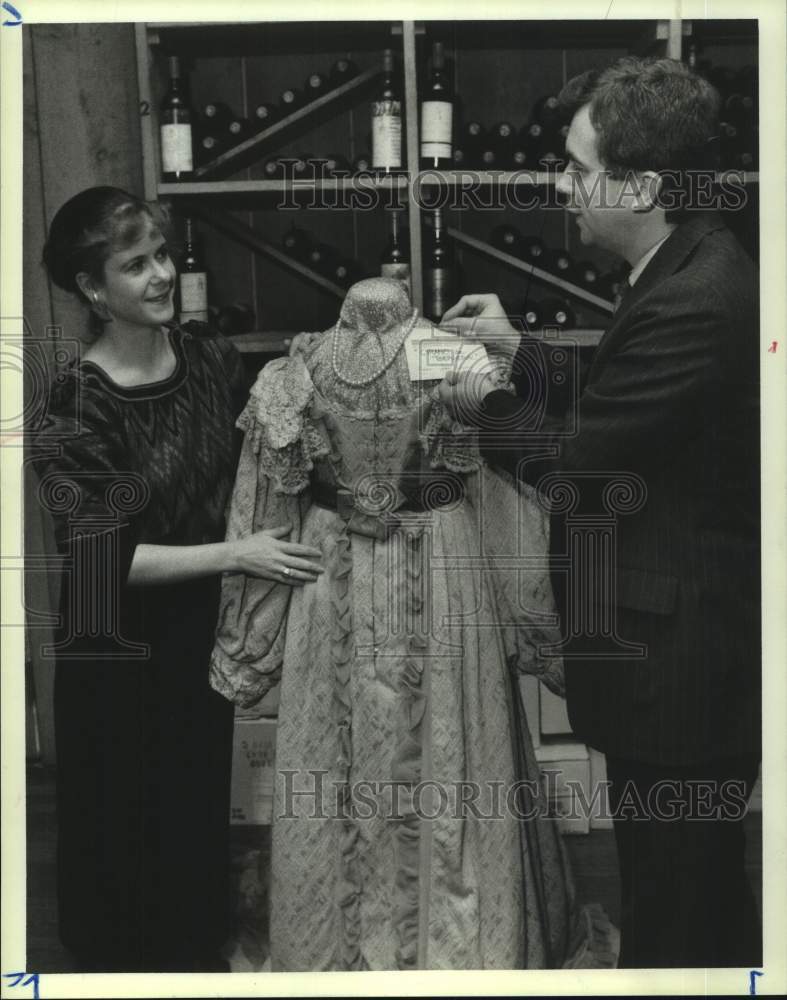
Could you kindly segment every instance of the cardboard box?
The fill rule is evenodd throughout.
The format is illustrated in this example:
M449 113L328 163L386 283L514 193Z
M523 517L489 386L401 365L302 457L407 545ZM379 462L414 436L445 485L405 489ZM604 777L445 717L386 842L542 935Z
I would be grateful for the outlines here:
M271 823L273 804L273 787L275 767L276 719L266 718L250 720L236 717L234 732L231 795L231 825L266 825Z

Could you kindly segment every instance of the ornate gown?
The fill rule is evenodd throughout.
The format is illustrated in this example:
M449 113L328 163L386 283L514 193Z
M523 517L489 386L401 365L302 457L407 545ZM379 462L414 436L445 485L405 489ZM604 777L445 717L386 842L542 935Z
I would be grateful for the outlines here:
M547 552L547 520L535 503L479 463L471 434L453 424L434 397L434 383L412 382L401 344L415 318L395 283L375 278L353 286L345 301L340 322L305 355L271 362L262 370L238 424L246 431L229 517L229 537L290 523L293 539L322 549L325 574L300 589L235 575L225 577L212 668L214 687L242 706L252 705L281 680L276 753L270 912L272 970L559 968L589 950L558 832L538 791L539 773L518 691L517 674L529 670L560 686L560 663L538 655L538 646L556 636L546 561L526 572L494 571L494 557Z
M207 677L220 589L219 577L155 586L127 586L127 576L137 543L184 545L221 541L225 532L224 515L238 452L234 424L247 392L240 358L228 342L212 336L198 323L171 329L169 334L177 361L173 375L155 384L124 389L88 361L72 365L56 388L48 423L37 448L54 445L57 452L39 459L39 499L53 515L58 546L67 559L63 581L55 681L58 831L58 898L61 937L86 969L117 971L191 971L216 957L229 932L229 796L233 709L211 689Z

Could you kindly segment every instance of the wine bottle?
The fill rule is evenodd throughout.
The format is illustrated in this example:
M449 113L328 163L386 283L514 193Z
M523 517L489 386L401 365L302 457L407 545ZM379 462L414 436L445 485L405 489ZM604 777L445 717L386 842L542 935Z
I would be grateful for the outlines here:
M432 53L432 68L421 109L421 158L423 166L435 169L449 169L452 163L453 127L453 114L454 106L448 76L445 70L445 59L443 43L438 41L433 44Z
M282 117L286 116L292 113L302 106L304 102L304 95L296 89L288 88L281 93L280 98L280 113Z
M293 223L282 239L282 246L287 254L299 260L306 260L311 243L309 236L305 231L297 227Z
M372 103L371 109L372 123L372 168L388 174L402 167L402 108L400 94L395 81L393 51L386 48L383 59L383 82L378 96Z
M462 148L458 146L454 146L452 156L452 165L453 169L460 169L468 167L470 164L470 158L467 152Z
M306 256L306 263L314 270L327 277L331 276L336 258L336 253L335 249L322 242L318 242L309 247Z
M211 133L206 133L201 135L196 145L195 152L195 158L198 164L201 165L214 159L220 155L224 150L225 146L223 139L216 135Z
M450 246L444 233L442 209L437 208L432 215L432 228L425 257L424 290L424 315L437 323L446 310L453 304L455 299L453 263Z
M352 169L346 158L340 154L336 153L327 153L323 158L324 164L322 168L327 176L346 175L350 173Z
M389 242L381 259L380 273L382 277L394 278L405 283L409 297L411 294L411 275L409 257L404 240L400 235L400 210L392 210L390 214L390 233Z
M720 146L720 164L722 169L728 169L734 166L737 157L740 151L740 143L738 127L732 121L721 121L719 124Z
M566 249L557 249L555 250L545 250L543 254L540 266L544 269L566 281L574 282L576 278L576 267L574 261Z
M723 99L731 92L735 79L735 73L731 68L722 66L712 66L708 72L708 80L719 92Z
M206 322L208 318L207 285L207 277L205 268L196 246L192 219L188 217L184 219L185 237L179 271L180 317L182 323L192 320Z
M506 225L502 225L495 228L490 235L490 241L492 245L506 253L520 257L523 255L523 242L521 234L516 228Z
M482 150L487 141L487 133L479 121L471 121L466 123L462 131L461 147L464 152L462 166L476 166L480 163Z
M500 166L504 166L509 163L515 142L516 135L514 127L507 120L496 124L491 130L490 134L493 147L495 149L497 161Z
M575 314L569 305L565 302L556 298L543 299L541 304L542 314L542 322L545 327L556 327L560 329L568 329L574 326L575 322Z
M316 72L309 75L305 82L304 89L305 100L307 103L317 99L327 90L327 79L321 74Z
M278 157L273 157L265 161L263 168L263 175L266 180L278 180L284 178L284 168Z
M227 104L222 102L211 102L203 106L202 113L202 118L209 128L215 131L219 130L232 119L233 113Z
M539 146L539 154L538 158L539 170L552 171L562 170L565 164L565 141L558 132L544 129Z
M180 59L176 56L169 56L170 83L161 105L160 114L160 128L162 171L164 181L181 181L187 179L193 172L192 132L191 113L181 80Z
M356 262L338 256L333 263L329 277L336 283L346 288L349 287L361 278L361 272Z
M252 134L252 128L248 118L237 116L233 116L227 125L226 131L228 136L228 144L230 147L238 145Z
M488 143L482 147L479 157L479 164L482 170L492 170L498 168L498 159L496 151L492 145Z
M532 331L540 329L543 325L542 318L542 312L540 304L538 302L526 300L523 305L522 316L527 331Z
M367 153L363 153L357 156L353 162L353 168L356 173L369 173L371 170L371 156Z
M545 259L547 252L542 240L537 236L528 236L522 238L520 242L520 253L522 257L527 263L540 268L545 268Z
M520 129L519 138L519 142L525 149L529 151L534 159L537 159L544 132L543 126L537 122L532 122Z
M578 283L588 290L596 294L601 294L601 284L598 269L591 262L583 261L577 265L576 272Z
M513 170L527 170L532 169L531 154L522 144L518 143L513 148L510 157L510 165Z
M542 97L537 100L533 108L531 115L531 121L537 122L547 129L555 128L559 123L560 115L559 108L559 104L557 96L550 94Z
M216 324L220 332L226 336L248 333L254 330L255 324L255 313L251 306L245 303L233 303L219 308Z
M335 62L329 74L329 83L332 88L336 88L348 82L358 74L358 68L354 62L348 58L342 57Z
M263 102L255 107L252 116L252 120L255 131L259 131L271 127L278 119L279 115L279 111L273 104Z

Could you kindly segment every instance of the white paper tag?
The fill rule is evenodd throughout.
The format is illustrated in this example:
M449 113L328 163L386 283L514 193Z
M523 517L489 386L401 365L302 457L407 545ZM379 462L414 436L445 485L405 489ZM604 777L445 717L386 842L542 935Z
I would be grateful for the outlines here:
M425 320L415 326L405 342L405 349L409 372L411 381L442 380L448 371L477 374L493 370L484 345L478 342L464 339L454 333L441 329Z

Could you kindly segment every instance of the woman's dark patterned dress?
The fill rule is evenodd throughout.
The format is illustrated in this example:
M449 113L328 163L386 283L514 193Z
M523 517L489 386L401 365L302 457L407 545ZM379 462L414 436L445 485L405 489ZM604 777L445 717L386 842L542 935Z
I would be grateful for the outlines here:
M58 766L58 882L61 937L86 968L153 971L199 969L217 953L228 931L228 834L233 710L230 704L208 686L208 673L221 581L217 576L173 584L131 587L125 583L137 543L184 546L220 541L224 539L224 514L237 459L235 420L247 394L241 360L231 345L194 323L168 330L178 363L173 374L161 382L123 389L89 361L72 365L56 388L46 439L60 441L60 455L39 462L40 499L53 514L59 550L65 554L55 688L55 713Z

